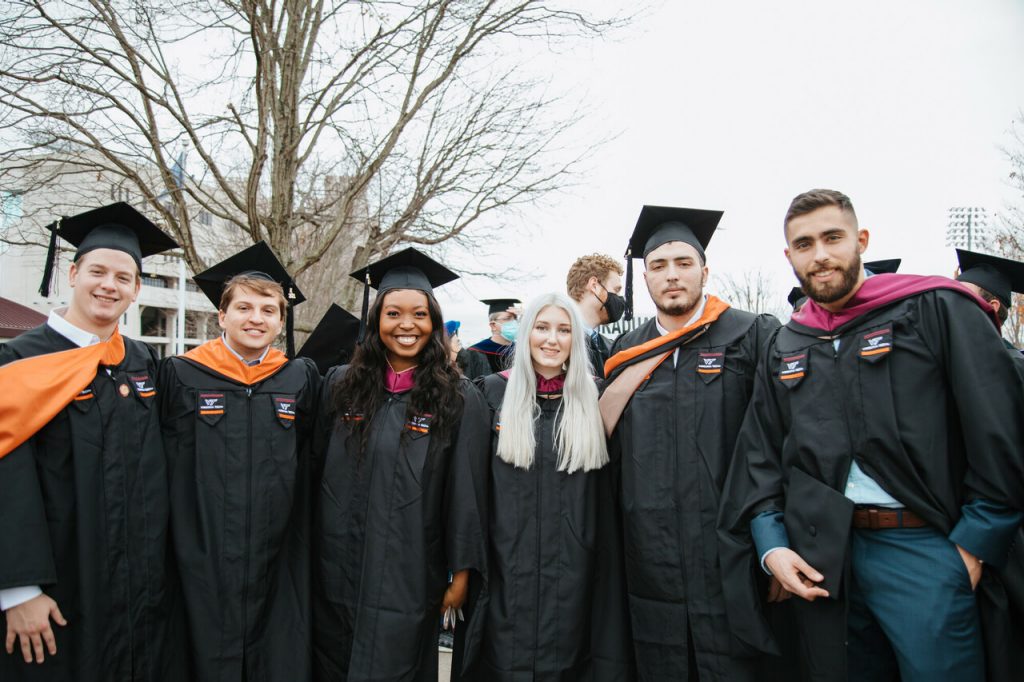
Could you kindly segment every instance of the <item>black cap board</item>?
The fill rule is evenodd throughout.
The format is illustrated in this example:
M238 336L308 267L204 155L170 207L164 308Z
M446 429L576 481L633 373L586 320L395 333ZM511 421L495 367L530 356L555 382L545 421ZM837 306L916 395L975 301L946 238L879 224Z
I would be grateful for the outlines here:
M505 312L511 307L521 303L520 299L512 298L495 298L491 299L481 299L480 302L488 306L488 315Z
M179 245L141 213L126 203L118 202L69 217L63 217L47 227L52 231L40 291L41 296L48 296L56 254L56 241L58 236L78 248L74 257L75 261L90 251L103 248L118 250L129 254L141 271L141 259L174 248Z
M298 352L298 357L306 357L312 359L321 374L325 374L332 367L344 364L350 361L359 335L360 319L333 302Z
M787 300L791 307L795 310L801 302L807 298L807 297L801 287L795 287L790 290Z
M193 278L196 284L216 308L219 308L224 288L228 281L235 276L244 274L272 281L281 285L288 303L286 311L286 346L288 357L294 357L294 320L293 307L302 303L306 300L292 278L268 245L263 240L196 274Z
M703 265L706 261L705 251L723 215L722 211L663 206L644 205L641 211L629 241L626 253L627 266L626 279L626 309L624 315L625 320L632 319L633 306L632 301L632 258L645 258L654 250L668 242L679 241L689 244L697 251Z
M281 285L290 306L298 305L306 300L292 278L268 245L263 240L195 275L192 279L215 307L219 307L224 287L231 278L238 275L245 274L276 282Z
M365 266L349 275L382 293L392 289L412 289L432 293L434 288L456 280L459 276L438 262L414 248L410 247Z
M958 281L972 283L984 289L995 296L1006 306L1011 306L1012 292L1024 293L1024 263L992 255L957 249L956 251L961 273L958 277Z
M898 258L896 259L891 259L863 262L863 268L873 275L886 274L895 274L898 270L901 264L902 260Z
M410 289L422 291L432 295L434 287L439 287L456 280L459 276L434 259L414 248L409 247L350 273L351 277L365 284L362 302L360 340L363 336L369 307L369 288L375 288L379 294L396 289Z

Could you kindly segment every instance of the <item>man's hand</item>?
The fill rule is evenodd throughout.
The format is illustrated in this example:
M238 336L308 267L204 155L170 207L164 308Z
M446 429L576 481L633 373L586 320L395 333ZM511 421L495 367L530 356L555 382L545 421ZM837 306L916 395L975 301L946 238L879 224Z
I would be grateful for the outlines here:
M456 609L461 608L465 601L468 589L468 569L454 573L452 581L449 585L444 595L440 611L443 616L448 607Z
M976 589L982 574L982 561L959 545L955 545L965 565L968 572L972 590Z
M44 641L48 652L52 656L56 655L57 649L53 632L50 625L50 618L63 627L67 624L55 601L46 594L42 594L6 611L7 626L6 649L8 654L13 654L15 641L19 638L23 657L26 663L32 663L34 652L36 663L44 663Z
M765 559L766 565L785 590L808 601L814 601L817 597L829 597L827 590L815 586L825 578L819 572L805 562L798 554L787 548L778 548L770 553Z
M769 589L767 599L768 603L780 602L790 598L793 594L785 589L776 577L773 575L770 579Z

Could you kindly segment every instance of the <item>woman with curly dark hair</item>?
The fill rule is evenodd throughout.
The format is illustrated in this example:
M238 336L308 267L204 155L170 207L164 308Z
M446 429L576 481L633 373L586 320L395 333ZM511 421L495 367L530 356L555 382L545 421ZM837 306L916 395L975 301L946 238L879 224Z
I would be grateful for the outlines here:
M486 551L486 467L489 432L488 411L480 393L452 366L440 308L432 290L458 276L411 247L352 274L379 292L366 317L365 333L350 365L334 368L325 377L319 442L314 453L322 468L315 524L314 665L317 680L437 680L437 635L442 612L460 609L468 598L470 571L475 572L474 587L483 585ZM465 626L468 661L479 638L479 624L472 619Z

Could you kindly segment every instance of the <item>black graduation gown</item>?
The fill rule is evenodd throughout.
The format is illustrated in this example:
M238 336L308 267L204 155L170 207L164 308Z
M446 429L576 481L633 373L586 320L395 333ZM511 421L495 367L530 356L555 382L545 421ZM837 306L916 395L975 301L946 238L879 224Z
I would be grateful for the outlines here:
M351 421L363 415L343 415L337 420L332 412L331 390L347 367L331 369L324 381L317 438L328 440L323 447L323 474L316 500L314 542L314 679L328 681L437 681L440 608L450 572L471 568L477 577L486 575L486 473L489 432L488 409L479 391L463 378L461 387L465 407L451 444L433 442L429 430L429 415L406 420L408 393L390 394L368 425L367 453L359 456L348 439ZM473 618L459 626L467 629L467 662L480 644L481 619ZM486 585L473 581L485 595Z
M310 485L309 446L321 378L311 360L299 358L284 365L274 374L249 388L183 356L165 359L159 375L161 413L170 480L172 537L178 569L182 579L190 642L191 680L246 681L309 680L311 645L310 600Z
M620 529L615 521L608 466L600 471L567 473L558 471L555 438L562 399L537 399L539 410L535 433L537 445L534 464L527 472L496 458L500 408L508 381L498 373L483 379L483 393L493 413L490 463L489 596L481 655L473 671L460 679L481 682L524 682L594 680L621 681L631 679L629 630L622 586Z
M1024 387L989 319L974 302L956 291L938 289L914 295L870 311L836 330L840 348L820 332L791 321L775 337L758 372L755 393L736 446L736 461L725 498L736 506L722 512L723 529L737 536L748 532L750 518L764 511L783 511L790 542L795 551L815 554L836 599L818 599L813 604L792 599L799 612L802 662L821 680L845 680L845 612L842 590L850 521L842 493L853 460L885 490L946 535L959 520L961 504L978 497L1019 510L1024 508L1024 466L1020 445L1024 440ZM1005 654L1019 652L1020 644L1008 636L1013 605L996 568L986 563L977 593L985 637L989 680L1014 679ZM869 340L882 338L874 343L891 344L891 352L871 352ZM801 375L796 379L780 380L780 372Z
M47 655L43 664L24 664L18 643L14 656L0 651L0 680L36 680L77 682L185 680L179 659L181 627L174 619L174 580L168 576L168 502L166 469L154 389L157 362L151 348L125 337L125 358L119 366L99 370L90 386L29 440L0 460L0 588L38 584L57 604L68 623L64 628L52 623L58 650L56 657ZM76 348L74 344L44 324L0 347L0 365L23 358ZM6 633L6 619L0 615L0 628Z
M621 507L623 516L626 570L636 663L641 680L688 680L688 647L693 646L701 682L754 680L757 651L733 638L723 593L716 527L722 488L731 465L733 445L752 391L755 367L769 337L778 324L775 318L729 308L701 335L681 347L675 368L670 355L634 393L614 431L611 444L621 452ZM612 355L660 336L654 319L617 339ZM742 579L751 580L753 553L748 542Z

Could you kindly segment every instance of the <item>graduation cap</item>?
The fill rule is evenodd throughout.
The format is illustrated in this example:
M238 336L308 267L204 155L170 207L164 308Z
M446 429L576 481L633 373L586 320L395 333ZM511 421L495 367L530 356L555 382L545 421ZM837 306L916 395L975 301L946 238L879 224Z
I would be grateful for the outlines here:
M302 348L298 351L297 356L311 358L321 374L326 374L331 367L347 363L351 359L359 334L360 320L340 306L333 302L307 339Z
M674 241L681 241L694 247L701 259L703 265L706 261L705 250L723 215L723 211L645 205L642 209L629 242L625 256L627 261L626 284L626 308L623 319L632 320L633 305L632 300L632 258L645 258L654 250L666 243Z
M459 278L459 276L441 264L415 248L410 247L365 266L349 275L363 283L364 288L359 339L363 337L369 306L369 288L377 289L378 295L394 289L407 289L418 290L433 295L433 288L441 286Z
M292 278L270 248L263 240L193 276L193 280L215 307L219 309L225 285L232 278L238 275L246 275L278 283L282 287L288 304L286 311L286 348L288 357L294 357L294 318L293 307L300 304L306 300Z
M481 299L480 302L488 306L488 315L505 312L511 307L521 303L520 299L512 298L495 298L491 299Z
M996 256L959 249L956 250L961 272L957 281L972 283L984 289L996 297L1007 307L1011 305L1012 292L1024 293L1024 263Z
M790 292L787 298L788 302L794 310L797 308L800 302L807 298L807 296L801 287L793 287Z
M892 259L872 261L863 263L863 267L872 275L885 274L893 274L897 272L901 264L902 260L898 258Z
M126 203L118 202L69 217L65 217L47 226L51 233L39 294L44 297L49 296L56 255L58 236L76 247L75 261L92 250L103 248L123 251L131 256L140 270L142 258L175 248L179 245L141 213Z

